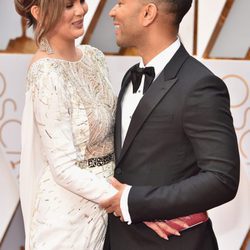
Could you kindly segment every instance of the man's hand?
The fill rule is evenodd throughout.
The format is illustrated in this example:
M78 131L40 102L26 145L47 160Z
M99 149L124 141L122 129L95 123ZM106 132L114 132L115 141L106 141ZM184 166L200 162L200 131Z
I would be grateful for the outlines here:
M110 182L115 189L117 189L118 193L113 196L109 199L99 203L99 206L106 210L107 213L113 213L115 217L119 217L122 222L124 221L121 210L120 205L120 204L122 193L126 186L126 184L123 184L113 177L111 179L110 177ZM168 221L159 221L155 222L144 222L145 226L146 225L156 233L162 238L167 239L169 235L173 235L180 236L180 234L176 227L173 227L173 224L169 224ZM178 225L183 228L187 228L188 226L186 223L181 220L181 218L177 218L170 221L175 223L174 224Z
M113 177L111 179L110 177L110 182L114 188L116 188L118 192L114 196L109 199L104 201L99 204L102 208L106 210L107 213L113 213L116 217L120 217L120 220L123 221L122 212L121 213L120 202L122 194L123 191L126 186L126 184L123 184Z

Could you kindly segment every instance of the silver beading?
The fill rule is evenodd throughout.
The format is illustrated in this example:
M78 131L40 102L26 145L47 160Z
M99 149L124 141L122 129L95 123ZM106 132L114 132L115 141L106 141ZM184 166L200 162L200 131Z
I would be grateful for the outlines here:
M92 158L85 160L76 162L76 165L81 168L83 169L84 168L89 167L89 168L102 166L105 165L114 160L114 153L110 153L112 154L109 154L105 156L96 158Z

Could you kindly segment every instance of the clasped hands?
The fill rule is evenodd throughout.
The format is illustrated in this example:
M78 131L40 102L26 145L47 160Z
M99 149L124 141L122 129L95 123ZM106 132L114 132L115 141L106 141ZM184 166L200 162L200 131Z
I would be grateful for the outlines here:
M121 209L120 204L122 193L126 186L126 184L121 183L116 179L113 176L110 180L110 182L114 188L116 188L118 192L112 197L100 203L100 206L104 209L105 209L107 213L113 213L116 217L120 217L120 221L124 222L124 218L123 218ZM165 221L148 222L144 222L144 224L154 231L156 233L162 238L166 239L167 241L169 235L173 235L180 236L180 235L179 231L174 228L170 226L167 220L163 220ZM171 222L173 223L182 228L188 228L188 225L180 219L176 218L178 219L172 219Z

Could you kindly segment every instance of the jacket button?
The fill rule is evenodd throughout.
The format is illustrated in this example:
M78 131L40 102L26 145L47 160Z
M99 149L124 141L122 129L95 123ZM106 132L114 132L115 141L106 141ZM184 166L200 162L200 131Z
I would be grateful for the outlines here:
M120 175L122 172L121 168L116 168L115 171L116 174Z

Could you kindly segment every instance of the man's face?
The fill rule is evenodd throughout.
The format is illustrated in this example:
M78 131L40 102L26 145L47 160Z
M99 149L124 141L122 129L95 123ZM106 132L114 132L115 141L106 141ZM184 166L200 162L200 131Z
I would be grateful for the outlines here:
M140 40L143 33L143 28L141 24L141 21L143 13L143 0L119 0L117 4L112 8L109 14L113 19L114 27L115 25L115 31L116 39L118 46L123 47L137 47L138 43Z

